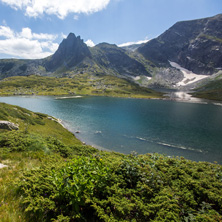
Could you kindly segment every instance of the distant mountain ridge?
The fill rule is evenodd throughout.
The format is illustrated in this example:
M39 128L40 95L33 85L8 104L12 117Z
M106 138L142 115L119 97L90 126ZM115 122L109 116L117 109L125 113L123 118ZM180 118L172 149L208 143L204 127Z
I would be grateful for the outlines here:
M188 21L178 22L158 37L150 41L143 46L138 48L138 52L142 54L145 58L153 62L157 66L162 67L166 67L170 66L168 61L172 61L177 63L181 66L196 73L203 74L212 74L218 71L218 69L222 69L222 13L213 17L195 20Z
M0 60L0 79L12 76L26 75L35 74L39 75L56 76L62 76L66 75L70 76L86 72L90 74L101 75L113 75L121 77L134 76L140 75L150 76L149 71L138 61L134 58L128 55L127 51L115 45L116 44L101 43L92 48L88 47L87 46L80 37L81 36L76 37L74 33L70 33L67 38L63 40L56 51L53 55L43 59L35 60L28 60L10 59Z
M138 45L134 45L123 48L117 46L113 44L105 43L101 43L91 48L86 45L80 37L70 32L67 38L63 40L54 54L46 58L35 60L30 60L8 59L0 60L0 79L6 78L12 76L24 76L33 74L44 76L59 76L57 77L67 76L71 77L76 75L85 73L98 76L111 75L122 78L126 78L136 82L141 85L146 86L177 87L179 82L183 81L184 75L182 71L176 67L171 66L173 61L173 63L197 74L212 75L222 69L222 13L213 17L188 21L178 22L158 37L144 44Z

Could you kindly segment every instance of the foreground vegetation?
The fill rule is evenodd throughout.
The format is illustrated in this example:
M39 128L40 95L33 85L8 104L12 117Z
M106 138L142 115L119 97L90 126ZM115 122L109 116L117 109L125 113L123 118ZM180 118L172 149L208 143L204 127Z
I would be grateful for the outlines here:
M59 78L53 77L33 76L19 76L7 78L0 81L0 96L9 95L68 95L95 95L123 97L144 98L158 98L162 97L162 94L146 88L139 87L138 85L123 79L118 78L113 76L97 76L85 74L80 74L75 76L72 78Z
M127 155L111 152L99 151L78 141L71 133L66 130L53 118L43 114L31 112L19 107L0 103L0 120L7 120L19 124L19 130L15 131L0 130L0 162L8 166L0 170L0 221L95 221L200 221L222 221L222 166L215 163L199 162L199 163L177 157L167 157L157 154L138 155L134 153Z

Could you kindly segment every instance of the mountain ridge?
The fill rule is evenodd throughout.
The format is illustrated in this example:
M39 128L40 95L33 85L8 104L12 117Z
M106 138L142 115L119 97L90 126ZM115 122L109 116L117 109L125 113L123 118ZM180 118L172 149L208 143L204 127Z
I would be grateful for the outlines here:
M222 63L222 13L212 17L194 20L184 21L178 22L171 27L158 37L151 40L143 46L136 50L143 55L146 59L150 60L158 66L166 67L170 67L169 60L175 62L179 64L183 67L192 71L198 74L202 74L211 75L218 71L215 69L222 68Z
M189 80L185 79L182 70L170 65L172 62L187 70L196 74L213 75L222 69L222 14L207 18L178 22L171 27L158 37L136 47L134 46L125 48L119 47L115 44L101 43L91 48L87 46L79 36L76 37L74 33L70 33L60 44L58 48L54 54L46 58L35 60L16 60L10 59L0 60L0 80L12 76L26 76L31 74L44 76L73 77L76 75L85 73L91 75L99 76L110 75L130 80L142 86L157 87L178 88L178 83L187 80L189 85Z

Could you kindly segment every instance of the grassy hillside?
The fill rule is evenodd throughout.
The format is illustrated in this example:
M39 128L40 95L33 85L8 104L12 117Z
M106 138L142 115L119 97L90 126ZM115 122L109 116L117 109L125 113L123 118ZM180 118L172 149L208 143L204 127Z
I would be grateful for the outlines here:
M0 130L0 163L8 166L0 170L0 221L5 222L52 221L62 222L75 221L158 221L206 221L222 221L222 166L215 163L199 162L199 163L176 157L166 157L162 155L154 154L138 155L134 153L127 155L111 152L99 151L89 146L84 145L52 118L46 115L37 113L15 106L0 103L0 120L6 120L19 124L19 130L15 131Z
M196 88L197 92L193 93L192 95L196 97L207 99L213 100L222 101L222 76L219 76L218 79L213 80L208 83L205 85L197 89Z
M123 97L148 98L158 98L162 97L162 94L146 88L142 88L137 85L126 80L122 79L112 76L96 76L85 74L80 74L70 78L43 77L41 76L29 76L11 77L0 81L0 96L7 95L30 95L34 94L39 95L72 95L74 94L89 95L118 96Z
M35 113L28 110L27 109L16 106L9 105L4 103L0 103L0 120L6 120L14 123L19 125L19 132L23 132L36 133L39 135L45 135L57 138L67 145L80 144L82 143L74 137L74 135L65 129L63 127L54 117L51 117L47 115L39 113ZM0 132L5 130L0 130Z

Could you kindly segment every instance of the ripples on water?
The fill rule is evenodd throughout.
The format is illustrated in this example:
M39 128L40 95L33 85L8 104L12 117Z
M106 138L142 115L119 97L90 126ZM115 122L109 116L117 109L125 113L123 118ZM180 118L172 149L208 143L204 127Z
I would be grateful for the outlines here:
M63 120L64 124L73 132L80 131L77 137L89 144L99 148L103 147L110 150L118 151L124 153L129 153L134 150L140 153L151 153L156 152L172 156L183 156L192 160L211 161L217 161L222 164L222 107L210 104L183 103L174 101L152 100L130 99L102 97L81 97L77 96L69 97L29 97L0 97L0 102L4 102L21 106L37 112L43 112Z

